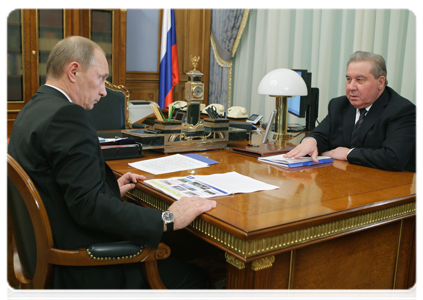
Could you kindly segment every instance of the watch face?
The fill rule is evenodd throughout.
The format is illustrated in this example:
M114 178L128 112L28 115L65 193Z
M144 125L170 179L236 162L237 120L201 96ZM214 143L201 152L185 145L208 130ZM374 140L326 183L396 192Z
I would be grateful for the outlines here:
M170 223L174 222L174 217L173 213L169 211L165 211L164 213L163 211L162 218L165 223Z
M203 95L203 90L202 86L194 86L192 90L192 93L193 97L197 98L201 98Z

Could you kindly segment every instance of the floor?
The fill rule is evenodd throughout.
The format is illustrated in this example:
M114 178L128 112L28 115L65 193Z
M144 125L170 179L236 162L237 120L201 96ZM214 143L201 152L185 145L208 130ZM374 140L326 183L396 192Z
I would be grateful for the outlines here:
M187 262L192 263L204 269L209 275L211 283L211 289L226 289L226 262L223 254L216 254L194 259Z
M225 289L226 285L226 260L224 255L224 251L220 250L188 232L184 230L180 230L169 234L165 233L162 240L165 243L171 248L171 256L196 265L204 269L209 275L212 289Z

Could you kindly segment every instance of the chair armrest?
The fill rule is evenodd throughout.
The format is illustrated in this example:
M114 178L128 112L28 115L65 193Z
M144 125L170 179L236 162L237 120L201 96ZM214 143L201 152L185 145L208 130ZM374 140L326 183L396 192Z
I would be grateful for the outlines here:
M93 259L109 258L114 259L123 259L131 257L131 258L137 256L141 254L145 246L138 245L128 242L114 242L112 243L100 243L91 245L87 249L87 254Z
M136 252L132 255L127 255L118 257L106 256L100 257L96 259L91 257L88 253L87 249L83 248L78 250L64 250L53 248L48 251L47 259L50 264L72 266L90 266L107 265L128 263L143 262L165 259L170 256L170 248L163 243L160 243L158 249L134 245L138 248L138 252L142 248L140 253ZM107 247L103 247L103 249L113 249L113 253L117 253L115 248L121 247L127 251L131 249L135 250L135 247L128 245L121 245L126 243L116 242L117 243L112 243ZM112 250L104 250L104 253L112 253Z

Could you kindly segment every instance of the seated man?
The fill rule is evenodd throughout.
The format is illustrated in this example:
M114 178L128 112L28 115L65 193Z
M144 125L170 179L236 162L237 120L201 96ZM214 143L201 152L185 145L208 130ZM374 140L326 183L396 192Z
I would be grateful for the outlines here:
M328 115L315 129L302 140L301 144L286 154L287 158L298 158L309 154L316 163L318 154L331 157L340 160L346 160L351 163L385 170L400 171L405 170L415 172L416 120L416 109L415 105L395 92L392 88L388 87L386 77L387 73L384 57L372 53L357 51L349 58L346 77L346 95L331 100L328 107Z
M74 36L62 40L52 49L47 62L47 80L21 111L15 121L8 148L10 155L14 157L30 176L38 190L47 210L53 233L56 248L68 250L77 249L101 242L127 241L152 247L157 247L164 231L178 230L187 226L200 214L215 207L217 202L197 197L187 197L173 203L168 209L174 216L174 223L167 223L162 217L162 210L150 209L122 201L121 197L129 190L135 188L136 181L145 180L144 176L128 173L116 181L114 174L104 161L93 121L88 113L100 99L106 95L105 82L108 75L108 66L104 51L98 45L86 38ZM72 267L58 266L53 269L52 288L94 289L149 288L140 264L124 264L111 266L91 267ZM157 262L163 283L169 288L209 288L209 281L204 271L194 266L170 258Z

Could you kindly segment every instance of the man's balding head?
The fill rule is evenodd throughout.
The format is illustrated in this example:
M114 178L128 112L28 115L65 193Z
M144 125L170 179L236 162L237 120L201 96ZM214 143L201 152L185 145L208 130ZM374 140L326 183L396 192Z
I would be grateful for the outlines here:
M104 51L94 42L86 38L79 36L71 36L60 41L55 45L51 51L47 61L47 80L49 79L58 80L65 72L65 66L74 61L78 62L84 70L88 70L95 62L95 49L98 49L104 53Z

